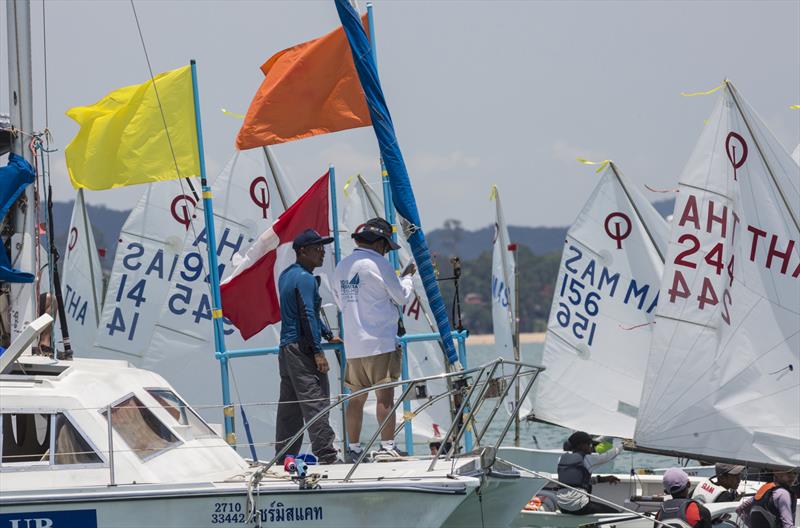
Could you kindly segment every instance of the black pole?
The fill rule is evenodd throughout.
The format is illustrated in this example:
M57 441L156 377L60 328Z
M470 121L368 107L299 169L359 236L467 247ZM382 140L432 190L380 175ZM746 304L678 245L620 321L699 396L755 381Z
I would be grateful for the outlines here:
M56 298L57 312L61 330L64 352L61 359L71 360L74 356L71 347L67 322L61 289L60 276L57 264L59 259L59 254L55 244L53 221L52 190L48 177L47 188L48 230L48 239L50 247L51 263L53 275L53 287ZM51 346L54 351L54 356L57 357L55 343L51 342Z

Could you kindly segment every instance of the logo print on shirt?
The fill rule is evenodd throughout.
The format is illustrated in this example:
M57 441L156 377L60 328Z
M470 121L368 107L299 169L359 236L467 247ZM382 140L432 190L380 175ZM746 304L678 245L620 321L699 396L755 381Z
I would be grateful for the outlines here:
M340 280L341 296L343 301L351 302L355 302L357 299L360 280L358 273L356 273L350 281L344 280Z

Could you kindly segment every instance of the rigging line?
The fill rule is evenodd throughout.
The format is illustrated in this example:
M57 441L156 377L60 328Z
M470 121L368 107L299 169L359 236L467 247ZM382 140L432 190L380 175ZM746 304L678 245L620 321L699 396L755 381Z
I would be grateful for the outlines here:
M153 87L163 124L176 172L179 179L182 179L176 156L166 120L163 107L160 98L154 76L145 41L143 35L137 12L135 7L134 0L130 0L131 7L134 15L143 50L146 60L151 81ZM199 200L199 196L190 179L188 183L193 195L196 200Z

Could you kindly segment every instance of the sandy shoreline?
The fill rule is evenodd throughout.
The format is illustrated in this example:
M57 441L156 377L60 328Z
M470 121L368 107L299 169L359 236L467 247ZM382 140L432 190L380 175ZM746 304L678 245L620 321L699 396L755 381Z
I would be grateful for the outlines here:
M467 340L467 345L490 345L494 344L494 334L471 334ZM520 333L520 341L522 344L535 343L543 343L545 338L545 332L537 332L533 333Z

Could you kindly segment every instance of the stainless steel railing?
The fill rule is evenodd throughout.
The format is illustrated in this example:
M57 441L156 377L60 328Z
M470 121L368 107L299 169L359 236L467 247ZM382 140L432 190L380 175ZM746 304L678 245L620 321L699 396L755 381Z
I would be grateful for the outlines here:
M480 366L461 371L398 381L375 386L344 395L313 417L291 438L286 441L284 445L266 465L263 470L267 470L283 458L290 447L305 434L309 427L328 415L330 411L352 399L376 390L405 386L400 397L396 399L394 405L365 446L361 454L343 480L348 482L356 470L364 460L391 418L416 385L437 380L448 380L453 388L429 400L425 406L449 396L457 398L458 410L427 470L432 472L447 448L447 461L454 457L464 433L476 425L475 416L486 400L494 397L498 399L476 439L478 447L495 417L500 407L517 379L528 378L520 398L514 405L513 411L503 425L502 430L494 445L495 449L499 447L513 422L538 375L545 367L499 358ZM506 365L513 367L515 371L509 376L495 377L497 369ZM497 380L505 381L501 396L489 391L491 387L497 387ZM402 424L394 431L395 437L402 429Z

